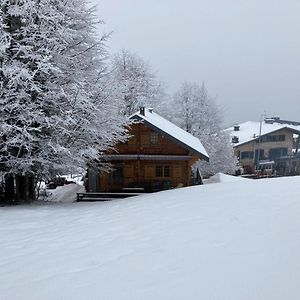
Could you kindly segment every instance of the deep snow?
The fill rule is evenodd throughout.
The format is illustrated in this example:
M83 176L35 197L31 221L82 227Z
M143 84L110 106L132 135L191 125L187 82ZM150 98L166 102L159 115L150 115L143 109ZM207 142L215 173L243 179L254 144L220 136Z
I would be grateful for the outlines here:
M299 177L230 181L170 191L110 202L61 204L37 206L23 206L0 208L0 300L71 299L164 299L213 299L232 300L299 299L300 291L300 217Z

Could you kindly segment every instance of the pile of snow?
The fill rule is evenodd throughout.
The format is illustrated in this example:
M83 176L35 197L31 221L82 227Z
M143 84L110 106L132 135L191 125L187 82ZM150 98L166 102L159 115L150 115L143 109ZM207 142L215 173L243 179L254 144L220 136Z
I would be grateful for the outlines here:
M126 300L181 299L266 300L298 299L300 294L300 262L299 258L300 240L300 206L299 193L300 177L259 180L245 180L185 188L137 197L98 203L78 203L36 206L21 206L0 208L0 298L17 300L64 299L118 299Z
M84 192L85 192L85 190L84 186L77 184L67 184L69 185L59 186L55 189L47 191L48 196L42 200L53 202L57 202L68 203L76 201L77 195L77 193Z
M234 176L229 175L222 173L218 173L208 179L204 180L204 184L221 183L230 182L234 182L241 181L245 180L245 178Z

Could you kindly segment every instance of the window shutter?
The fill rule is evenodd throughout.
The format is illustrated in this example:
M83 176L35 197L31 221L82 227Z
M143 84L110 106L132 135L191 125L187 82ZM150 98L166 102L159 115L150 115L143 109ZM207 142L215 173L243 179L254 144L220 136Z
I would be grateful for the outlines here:
M134 167L132 166L125 166L124 169L124 177L127 178L133 178L134 176Z
M154 166L145 166L145 177L148 178L153 178L154 176L154 170L155 172Z
M174 166L173 169L173 177L176 178L181 178L182 176L182 167L180 166Z

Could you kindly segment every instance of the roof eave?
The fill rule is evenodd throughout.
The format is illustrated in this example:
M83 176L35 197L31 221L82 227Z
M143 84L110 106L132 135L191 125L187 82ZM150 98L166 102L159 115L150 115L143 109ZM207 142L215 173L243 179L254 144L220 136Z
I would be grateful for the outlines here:
M268 132L256 137L243 142L239 143L235 145L233 145L233 148L235 148L239 146L243 145L247 143L252 142L257 140L261 137L266 135L274 133L281 130L286 129L290 130L294 133L296 133L300 135L300 131L296 129L286 126L283 127L272 131L270 131Z

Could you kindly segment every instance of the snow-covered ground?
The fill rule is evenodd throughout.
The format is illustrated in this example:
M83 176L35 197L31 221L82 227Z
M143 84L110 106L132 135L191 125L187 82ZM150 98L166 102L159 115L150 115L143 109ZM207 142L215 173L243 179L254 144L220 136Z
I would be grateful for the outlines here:
M236 176L232 176L221 173L218 173L208 179L204 179L204 184L220 183L233 182L246 180L248 180L242 177Z
M0 300L95 299L144 299L176 299L265 300L300 299L300 199L299 195L300 177L279 178L260 180L232 180L220 175L220 183L180 189L132 198L99 203L76 203L35 206L21 206L0 208Z

